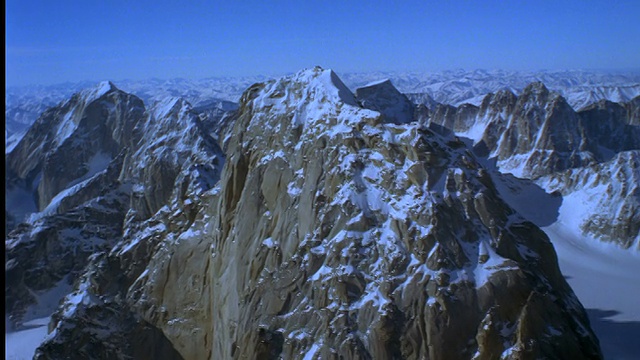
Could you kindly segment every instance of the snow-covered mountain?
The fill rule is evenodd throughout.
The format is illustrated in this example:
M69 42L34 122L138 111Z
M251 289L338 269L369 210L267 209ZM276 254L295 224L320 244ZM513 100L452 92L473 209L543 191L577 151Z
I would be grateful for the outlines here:
M410 118L410 111L430 115L414 105L388 82L371 83L353 93L333 71L316 68L248 87L237 108L219 103L196 112L184 99L166 98L148 109L140 99L107 83L77 94L44 113L6 157L8 169L7 194L16 199L30 199L34 207L22 211L31 223L18 224L7 238L7 309L16 325L31 319L44 298L66 291L72 279L74 289L66 295L51 318L50 333L38 350L35 358L244 358L321 358L340 356L347 358L602 358L584 309L560 272L554 249L545 233L509 202L519 192L505 191L504 175L463 140Z
M472 141L476 152L495 160L500 171L524 178L529 178L550 192L559 191L566 196L575 191L581 192L590 187L601 186L591 192L606 191L602 196L589 195L582 198L586 203L579 206L582 210L573 214L574 230L608 241L612 241L635 251L640 250L637 224L640 223L640 196L637 189L637 170L636 151L640 149L640 128L637 116L637 99L631 102L619 104L601 101L577 112L572 109L561 95L551 92L541 83L532 83L518 97L509 90L487 95L480 106L466 105L458 107L439 105L422 115L426 123L444 127ZM606 203L609 211L603 212L597 211Z
M78 93L59 105L48 110L39 118L13 150L6 155L6 199L7 229L16 226L6 239L6 311L15 325L31 320L51 304L40 301L59 288L70 287L92 257L110 249L126 235L122 224L148 218L172 201L183 201L182 192L196 196L216 183L223 161L223 155L216 143L202 127L201 120L183 99L170 99L147 111L141 99L117 89L110 81Z
M190 80L181 78L166 80L155 79L143 80L122 80L117 82L120 88L142 99L147 106L151 106L168 98L179 97L183 98L195 107L203 107L221 103L237 102L242 92L253 83L264 80L264 76L255 77L217 78L208 78L196 80ZM45 86L34 86L10 87L6 89L5 106L5 127L6 153L13 148L24 134L27 128L48 108L54 106L70 97L74 93L93 86L94 82L67 83Z

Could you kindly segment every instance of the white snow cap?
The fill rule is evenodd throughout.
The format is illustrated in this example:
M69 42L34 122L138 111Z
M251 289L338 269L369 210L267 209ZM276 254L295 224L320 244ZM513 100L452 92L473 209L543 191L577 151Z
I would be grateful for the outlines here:
M309 124L320 122L326 125L328 118L337 119L338 123L350 122L363 116L372 117L380 116L379 113L363 109L358 103L354 95L332 70L326 70L320 67L305 69L294 74L266 82L261 90L257 92L256 96L252 101L252 105L257 112L264 109L271 114L293 114L292 122L296 124ZM362 112L359 117L354 114L358 112Z
M118 88L110 81L102 81L96 86L92 88L85 90L80 93L85 100L87 104L88 103L98 99L104 95L110 92L118 90Z
M322 91L327 95L328 100L333 101L339 101L352 106L358 106L354 95L332 69L324 69L318 66L314 67L316 68L302 70L293 76L293 80L297 82L308 83L310 88Z

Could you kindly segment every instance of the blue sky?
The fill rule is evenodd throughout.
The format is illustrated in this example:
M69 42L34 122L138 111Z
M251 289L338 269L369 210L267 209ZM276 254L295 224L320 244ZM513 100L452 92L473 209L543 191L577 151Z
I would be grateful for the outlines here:
M554 69L640 69L640 1L545 1L504 0L498 1L169 1L70 0L49 1L6 0L6 85L45 84L84 80L123 79L257 75L278 75L317 65L343 72L364 71L437 71L457 68L527 70Z

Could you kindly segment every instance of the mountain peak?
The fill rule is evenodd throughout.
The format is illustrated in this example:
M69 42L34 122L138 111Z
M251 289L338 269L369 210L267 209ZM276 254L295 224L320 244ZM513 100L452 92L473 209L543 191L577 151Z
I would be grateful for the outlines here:
M243 103L250 102L255 111L261 111L266 110L273 115L289 116L293 114L292 123L300 124L319 121L326 122L327 117L336 117L342 109L350 108L350 112L362 110L354 95L342 81L335 72L318 67L310 69L305 69L294 74L252 86L243 96Z
M294 75L294 79L303 83L307 82L309 87L320 88L327 91L330 96L329 100L337 100L346 104L354 106L358 106L353 94L332 69L324 69L319 66L317 66L312 69L306 69L301 71Z
M86 103L88 103L98 99L106 94L119 90L112 81L102 81L97 85L91 88L89 88L81 92L81 96L85 99Z
M151 111L156 119L161 119L173 114L178 117L181 111L189 111L191 108L191 104L183 98L179 97L174 97L170 96L156 102L152 108Z
M547 87L540 81L530 83L523 91L523 94L534 94L538 95L545 96L549 94L549 91Z

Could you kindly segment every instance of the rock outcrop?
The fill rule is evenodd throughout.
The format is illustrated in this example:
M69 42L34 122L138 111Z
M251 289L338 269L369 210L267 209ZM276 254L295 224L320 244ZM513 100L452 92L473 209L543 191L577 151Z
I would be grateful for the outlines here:
M533 83L525 89L521 95L517 96L507 91L489 95L483 101L475 120L469 129L470 136L476 137L478 148L486 148L489 156L497 158L500 168L521 177L536 178L557 171L583 166L595 162L594 157L598 146L587 136L579 125L581 119L560 95L552 93L541 83Z
M640 126L634 118L633 107L633 103L625 104L619 104L603 100L597 103L591 105L578 112L580 119L578 126L584 129L584 132L590 140L598 145L598 148L593 150L600 162L609 160L617 153L624 151L640 149Z
M628 124L633 125L640 126L640 96L637 96L627 103L626 104Z

